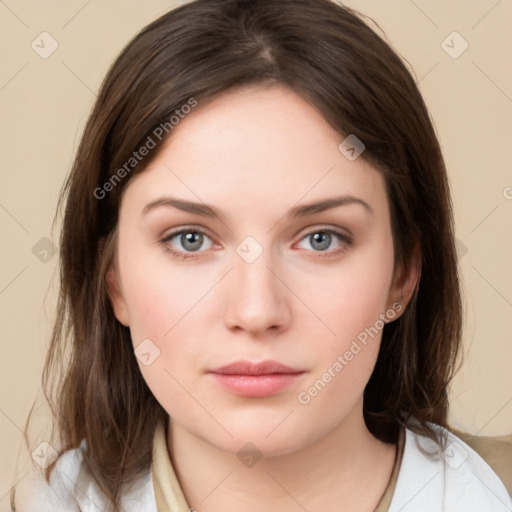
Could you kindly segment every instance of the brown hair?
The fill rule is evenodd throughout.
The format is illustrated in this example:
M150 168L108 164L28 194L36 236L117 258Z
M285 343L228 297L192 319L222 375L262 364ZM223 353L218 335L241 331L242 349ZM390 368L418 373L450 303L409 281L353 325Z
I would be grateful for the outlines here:
M158 141L152 153L123 174L119 172L154 132L192 99L200 103L239 86L280 84L294 90L314 106L340 135L355 134L367 147L362 156L384 174L391 210L396 266L407 267L415 242L420 241L422 264L421 283L401 318L385 326L378 361L364 392L364 418L371 433L384 442L396 442L399 427L413 417L418 421L408 427L433 439L437 437L430 423L447 427L448 385L454 373L460 346L462 315L450 196L444 162L430 117L414 79L397 54L355 11L329 0L197 0L170 11L142 30L122 51L107 74L83 134L72 169L60 198L66 202L60 246L61 287L56 321L43 373L43 390L50 401L52 381L57 391L52 407L63 452L87 443L84 460L117 512L122 485L133 480L151 466L153 439L156 423L169 417L146 385L135 358L129 330L115 319L104 280L116 248L116 229L122 192L133 176L144 170L173 131ZM45 472L48 478L54 464Z

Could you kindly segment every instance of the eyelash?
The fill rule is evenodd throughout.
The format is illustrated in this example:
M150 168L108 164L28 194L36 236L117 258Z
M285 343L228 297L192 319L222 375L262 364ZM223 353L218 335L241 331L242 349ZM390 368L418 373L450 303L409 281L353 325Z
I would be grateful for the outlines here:
M191 227L177 230L169 234L159 241L166 251L178 258L184 260L191 260L197 258L198 254L205 251L197 251L197 253L187 253L173 249L169 242L178 235L191 232L197 233L205 236L211 238L206 232L199 228ZM333 256L333 254L339 254L345 251L353 244L353 240L347 235L339 231L332 228L317 228L303 235L300 241L301 241L316 233L327 233L336 236L344 245L344 247L340 249L328 251L315 251L320 258L327 258Z

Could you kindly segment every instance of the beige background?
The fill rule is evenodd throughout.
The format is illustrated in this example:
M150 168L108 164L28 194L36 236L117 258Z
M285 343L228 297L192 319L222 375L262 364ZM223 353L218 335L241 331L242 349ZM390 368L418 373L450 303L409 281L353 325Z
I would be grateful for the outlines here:
M88 0L44 1L0 0L0 39L1 45L0 100L1 181L0 198L1 259L0 280L1 335L0 410L0 510L7 510L8 492L28 411L40 386L40 376L52 322L57 278L57 257L48 252L47 236L57 244L58 230L50 231L60 186L70 167L82 129L104 74L123 45L141 28L176 4L166 0L138 1ZM345 2L374 19L382 27L391 43L412 66L434 120L443 147L453 189L460 254L467 307L465 329L467 356L452 389L451 423L470 433L493 435L512 433L512 270L512 178L510 150L512 139L512 76L510 58L512 47L512 4L511 0L438 1L416 0L360 1ZM46 31L59 43L56 51L45 60L31 48L31 43L50 49L49 37L39 35ZM458 58L452 58L462 50L466 40L469 46ZM448 36L455 30L462 36Z

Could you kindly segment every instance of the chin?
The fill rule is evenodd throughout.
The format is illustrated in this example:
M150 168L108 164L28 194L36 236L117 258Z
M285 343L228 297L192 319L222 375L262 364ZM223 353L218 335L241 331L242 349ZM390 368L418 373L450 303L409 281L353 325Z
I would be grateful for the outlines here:
M261 420L259 424L252 423L245 425L239 424L236 428L232 426L228 429L233 438L220 432L213 439L210 431L201 435L204 441L238 457L242 458L246 455L253 455L258 458L264 458L280 456L292 453L303 448L312 442L313 437L304 430L304 424L301 427L290 424L285 427L284 423L273 430L262 426Z

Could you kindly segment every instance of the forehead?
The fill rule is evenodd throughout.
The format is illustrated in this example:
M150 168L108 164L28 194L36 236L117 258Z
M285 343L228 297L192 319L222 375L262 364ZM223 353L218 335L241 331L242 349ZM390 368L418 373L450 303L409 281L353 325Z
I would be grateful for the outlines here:
M132 178L124 199L145 204L163 194L214 204L221 209L232 207L249 211L259 211L263 208L270 213L299 202L309 202L330 196L348 194L360 197L378 209L387 207L383 176L361 157L353 161L348 160L337 148L345 137L332 129L313 106L291 90L281 87L251 87L226 93L198 106L177 125L162 149L146 170Z

